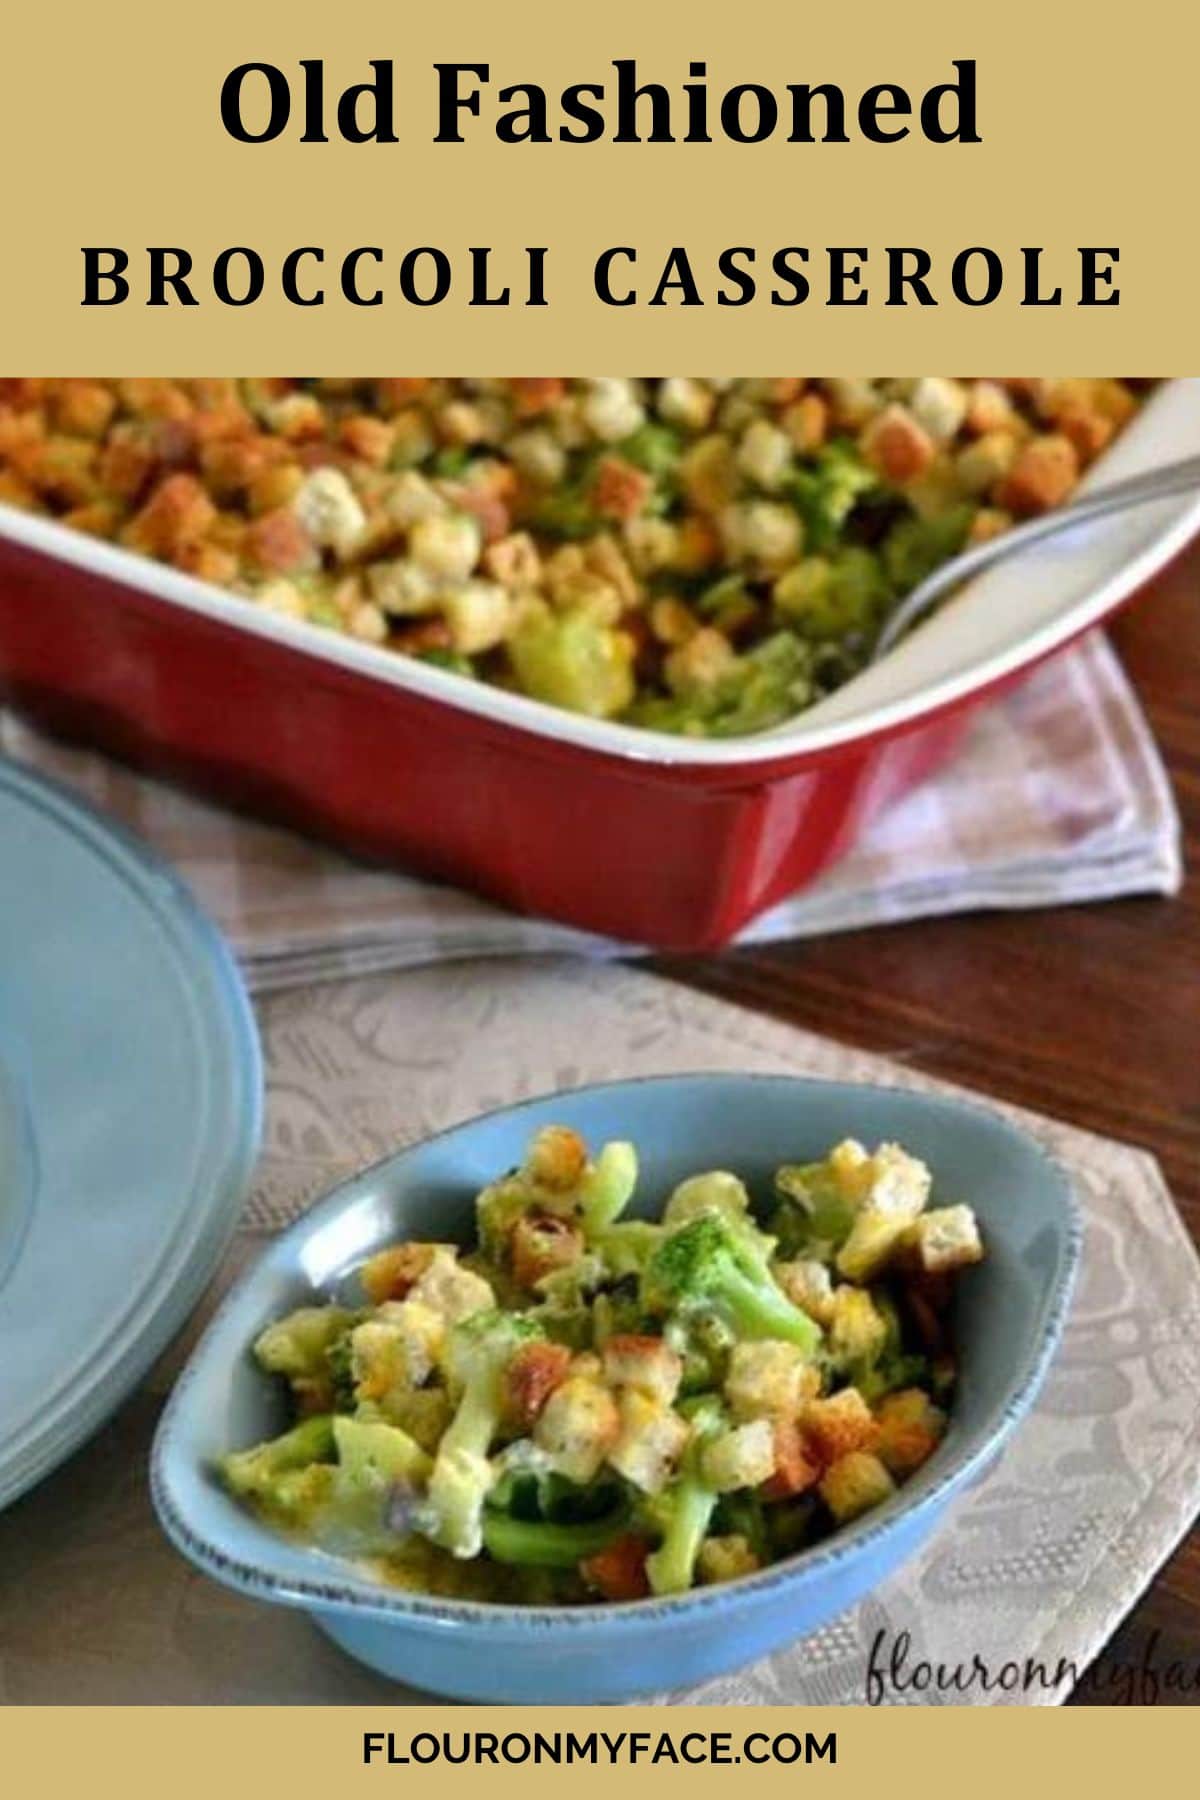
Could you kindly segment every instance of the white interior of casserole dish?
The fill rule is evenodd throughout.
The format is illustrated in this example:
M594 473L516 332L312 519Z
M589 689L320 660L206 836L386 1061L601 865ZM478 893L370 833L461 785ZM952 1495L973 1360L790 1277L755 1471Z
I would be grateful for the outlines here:
M900 725L979 690L1043 656L1096 622L1161 568L1200 527L1200 492L1156 503L1065 532L984 574L888 656L791 722L754 737L716 742L697 741L576 715L304 623L279 617L251 602L48 520L0 505L0 534L76 567L82 567L319 658L537 735L637 760L690 765L737 766L817 752ZM1166 380L1087 477L1086 487L1096 487L1200 451L1200 377Z

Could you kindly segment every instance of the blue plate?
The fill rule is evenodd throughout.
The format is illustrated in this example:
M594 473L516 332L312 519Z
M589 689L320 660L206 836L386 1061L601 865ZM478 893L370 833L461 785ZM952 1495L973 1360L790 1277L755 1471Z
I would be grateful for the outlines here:
M233 1289L195 1351L161 1419L152 1457L152 1488L160 1519L176 1545L213 1577L261 1600L302 1607L346 1651L389 1676L453 1697L533 1703L584 1703L694 1684L811 1631L883 1580L930 1535L951 1499L995 1456L1038 1392L1061 1332L1079 1252L1080 1221L1067 1181L1032 1139L985 1109L943 1096L785 1077L711 1074L628 1081L532 1100L459 1126L367 1169L320 1202L275 1241ZM274 1533L223 1493L213 1473L217 1456L283 1429L282 1397L248 1352L262 1325L314 1297L348 1295L347 1276L373 1251L401 1237L469 1240L475 1195L494 1174L519 1162L530 1133L551 1121L573 1125L593 1143L628 1135L638 1147L641 1176L633 1212L656 1214L673 1185L700 1169L729 1166L763 1197L780 1162L816 1159L841 1137L899 1141L930 1164L941 1200L969 1200L980 1219L989 1255L958 1287L955 1328L961 1374L946 1440L920 1471L888 1502L818 1546L747 1577L671 1598L572 1608L519 1607L438 1598L386 1588L350 1564Z
M0 759L0 1346L0 1506L31 1486L94 1431L142 1377L199 1298L231 1234L257 1152L263 1083L256 1031L240 978L219 936L170 869L58 787Z

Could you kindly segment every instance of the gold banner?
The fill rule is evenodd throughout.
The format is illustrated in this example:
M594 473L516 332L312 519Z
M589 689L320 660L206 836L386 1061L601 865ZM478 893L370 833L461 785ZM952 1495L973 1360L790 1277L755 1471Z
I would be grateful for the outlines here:
M610 1792L615 1772L625 1792L652 1791L657 1798L725 1788L732 1780L747 1794L791 1796L798 1788L851 1800L925 1792L938 1785L967 1783L974 1800L1010 1800L1013 1793L1060 1788L1089 1793L1089 1800L1124 1800L1152 1769L1186 1771L1195 1733L1187 1711L902 1708L897 1710L667 1707L504 1709L432 1706L417 1714L368 1709L9 1708L3 1716L5 1779L11 1792L122 1794L122 1800L211 1800L214 1792L241 1794L260 1789L302 1800L331 1794L364 1796L418 1790L443 1795L487 1791L502 1796Z
M103 8L26 8L9 20L0 139L6 176L2 279L7 370L212 373L221 368L358 374L367 366L471 373L693 366L713 375L766 373L798 364L832 374L879 366L996 365L1074 373L1115 364L1149 376L1193 367L1199 238L1188 210L1200 15L1172 0L1148 0L1105 24L1083 0L1014 0L995 10L931 0L914 9L876 0L819 10L746 0L717 14L629 0L582 12L543 0L401 9L378 0L332 9L313 0L216 0L182 13L155 0L111 0Z

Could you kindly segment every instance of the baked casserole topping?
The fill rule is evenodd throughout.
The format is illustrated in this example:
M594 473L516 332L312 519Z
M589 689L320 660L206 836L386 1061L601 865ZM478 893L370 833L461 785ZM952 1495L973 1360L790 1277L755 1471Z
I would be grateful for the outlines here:
M267 609L585 714L695 736L736 736L779 724L844 682L864 664L887 612L930 570L965 547L1066 500L1087 467L1134 413L1149 382L1110 378L408 378L353 379L0 379L0 502L47 514L237 593Z

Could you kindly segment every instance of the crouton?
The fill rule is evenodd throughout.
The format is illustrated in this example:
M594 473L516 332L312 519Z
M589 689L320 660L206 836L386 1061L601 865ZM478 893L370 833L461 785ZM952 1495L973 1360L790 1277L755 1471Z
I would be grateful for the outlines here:
M375 1306L386 1301L403 1299L431 1263L436 1245L410 1242L387 1247L371 1257L360 1270L359 1279L369 1301Z
M477 655L496 647L506 636L511 622L512 600L507 591L497 582L471 579L441 592L440 602L454 649L461 655Z
M454 1409L448 1391L443 1386L430 1385L420 1388L394 1387L377 1402L363 1404L359 1410L360 1416L379 1419L397 1426L404 1431L424 1450L431 1455L435 1454L452 1417Z
M860 1142L850 1137L839 1142L830 1152L828 1159L829 1168L840 1193L850 1200L858 1202L864 1198L869 1188L872 1172L872 1158Z
M571 1362L571 1352L562 1344L533 1342L521 1346L508 1363L504 1378L506 1413L523 1432L530 1431L553 1392L563 1383Z
M800 1427L793 1420L777 1419L773 1427L774 1472L761 1488L762 1497L769 1501L783 1500L804 1493L815 1485L820 1477L821 1469Z
M997 430L980 436L960 452L954 463L955 477L960 487L970 495L984 495L990 493L1007 476L1019 454L1019 444L1015 434L1006 430Z
M775 1468L774 1437L770 1420L759 1418L718 1433L705 1447L701 1461L703 1477L708 1484L721 1493L748 1487L758 1487L771 1478Z
M319 557L312 539L300 520L286 507L280 507L257 518L248 529L245 541L245 551L248 563L267 574L297 574L314 570L319 565Z
M579 1572L586 1584L611 1603L645 1598L650 1590L645 1564L650 1547L649 1541L634 1533L627 1533L579 1564Z
M607 1457L613 1468L644 1493L658 1493L672 1475L688 1441L689 1427L679 1415L636 1388L626 1388L620 1395L618 1431Z
M146 554L171 559L185 544L197 542L205 537L217 520L217 510L201 483L195 476L181 472L169 475L160 482L145 505L128 526L125 535L126 541Z
M692 504L701 511L715 514L734 498L741 482L732 447L724 436L714 434L699 439L687 450L680 464L680 479L685 492Z
M1080 472L1079 457L1072 440L1061 434L1050 434L1032 439L1022 450L995 496L999 505L1019 516L1041 513L1063 503L1075 487Z
M570 1480L583 1484L593 1479L616 1443L621 1431L621 1420L614 1397L603 1384L586 1374L571 1373L552 1393L538 1416L533 1433L534 1442L549 1455L556 1470Z
M654 481L650 474L620 457L613 455L602 459L595 473L590 492L591 503L600 516L619 521L624 521L638 516L644 509L654 490Z
M538 1185L555 1191L569 1191L578 1186L587 1164L587 1147L580 1134L568 1127L551 1125L536 1132L527 1150L524 1167L526 1174Z
M878 1438L878 1425L861 1393L854 1387L848 1387L827 1398L809 1401L802 1410L800 1424L808 1442L819 1461L825 1466L851 1452L873 1448Z
M868 1290L842 1283L834 1291L829 1333L829 1349L843 1367L863 1361L872 1362L879 1354L887 1336L887 1325Z
M683 1372L682 1358L661 1338L647 1335L619 1334L608 1339L603 1348L603 1368L606 1379L612 1386L635 1388L663 1406L670 1406L677 1395Z
M440 581L456 582L464 580L472 573L482 548L483 536L477 521L463 512L434 514L420 518L411 527L408 546L410 558Z
M969 402L968 390L961 381L945 376L925 376L916 380L908 399L908 406L918 425L937 443L945 443L954 438L965 420Z
M772 1271L781 1288L792 1302L824 1327L828 1326L833 1312L833 1284L829 1269L816 1259L800 1259L795 1261L775 1264Z
M496 1306L495 1296L489 1283L481 1276L459 1265L456 1252L443 1246L436 1246L433 1255L423 1273L410 1291L410 1298L432 1308L450 1325L477 1312Z
M794 1419L805 1401L819 1393L820 1375L815 1365L807 1360L795 1344L765 1339L738 1343L732 1347L724 1388L724 1394L734 1418L743 1421L759 1417Z
M781 422L792 443L799 451L811 451L823 444L829 432L829 406L822 396L814 392L805 394L786 409Z
M760 1566L759 1560L746 1538L741 1533L707 1537L700 1547L697 1558L697 1572L701 1583L714 1584L754 1573Z
M999 382L988 379L978 379L971 384L969 400L965 423L967 430L976 435L982 435L1005 428L1014 417L1013 403Z
M1011 515L1000 509L985 507L976 512L968 532L967 543L973 545L984 543L999 536L1012 527L1014 522Z
M658 410L664 418L693 431L703 430L709 422L713 410L714 398L703 382L688 377L667 377L660 382L658 397Z
M846 1278L860 1284L872 1280L884 1267L907 1226L921 1213L929 1196L931 1177L927 1167L895 1144L881 1144L869 1159L869 1183L849 1234L836 1259L837 1270Z
M384 1302L375 1317L357 1326L351 1334L351 1365L358 1399L384 1402L392 1389L421 1387L432 1373L444 1339L445 1323L439 1313L416 1300Z
M1067 403L1059 413L1056 422L1059 431L1070 440L1078 454L1081 466L1085 466L1104 450L1115 436L1117 429L1116 423L1088 401L1084 399Z
M534 416L550 409L561 400L566 386L565 380L560 377L525 377L512 379L511 384L514 393L515 407L518 417Z
M527 533L517 532L489 545L484 554L483 561L485 567L494 580L515 591L536 586L541 574L541 557L533 540ZM563 1132L567 1128L553 1128ZM578 1135L570 1132L571 1137Z
M826 1470L819 1484L821 1497L839 1524L845 1524L886 1500L895 1490L895 1485L887 1469L876 1455L860 1450L843 1455Z
M666 657L664 664L664 677L672 693L683 696L701 693L715 685L735 664L736 654L727 637L714 627L701 627L691 634Z
M885 480L899 486L907 485L925 473L935 459L936 449L933 439L904 406L890 405L870 422L859 441L863 455Z
M913 1252L922 1271L931 1275L947 1274L980 1261L984 1253L975 1216L970 1207L962 1204L932 1210L920 1216L905 1233L903 1241L905 1250Z
M938 1446L946 1430L946 1416L921 1388L900 1390L888 1396L878 1406L877 1419L879 1428L876 1449L879 1458L894 1475L901 1478L910 1474L923 1464Z
M739 468L755 485L772 492L781 485L792 465L793 445L785 430L762 417L754 419L743 433L736 454Z
M359 414L346 419L340 427L339 437L352 454L370 465L380 468L387 467L397 437L395 425L367 414Z
M310 471L296 492L292 504L295 515L315 544L332 549L338 558L344 560L354 553L365 532L366 518L362 505L344 473L337 468L324 466Z
M575 1264L583 1253L584 1243L582 1231L568 1220L539 1212L522 1214L514 1225L510 1241L513 1276L521 1286L530 1289L546 1275Z
M78 379L72 379L61 382L56 396L55 411L58 424L62 430L91 438L101 438L110 422L116 407L115 397L101 382Z

